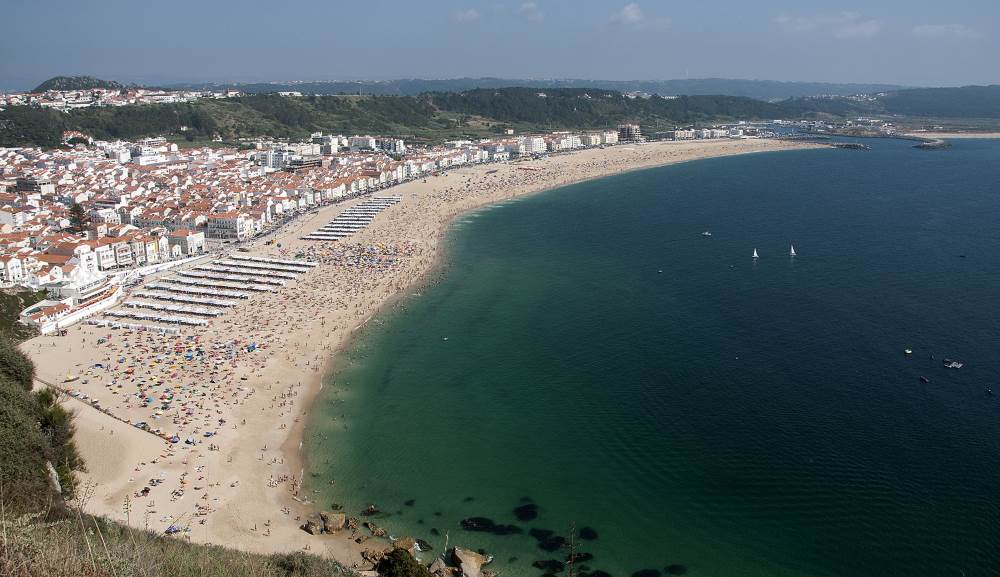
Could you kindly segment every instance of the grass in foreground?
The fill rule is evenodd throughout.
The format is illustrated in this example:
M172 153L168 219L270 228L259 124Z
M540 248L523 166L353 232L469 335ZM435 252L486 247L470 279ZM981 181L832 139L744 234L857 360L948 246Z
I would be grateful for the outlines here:
M0 577L335 577L353 575L336 562L299 552L287 554L263 555L246 553L215 546L195 545L179 539L128 528L106 519L75 513L55 521L44 521L33 515L17 516L3 514L0 535Z

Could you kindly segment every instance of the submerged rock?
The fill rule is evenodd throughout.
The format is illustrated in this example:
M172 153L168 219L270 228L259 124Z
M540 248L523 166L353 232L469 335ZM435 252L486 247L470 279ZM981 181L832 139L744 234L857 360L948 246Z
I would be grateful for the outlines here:
M587 526L579 529L579 537L584 540L594 540L598 538L598 533L591 527Z
M686 574L687 570L687 566L680 564L670 564L665 569L666 573L670 575L681 575Z
M516 507L513 511L517 519L522 522L534 520L538 516L537 507L534 503L529 503L527 504Z
M578 563L586 562L593 559L593 554L586 552L579 552L567 556L567 562Z
M582 571L578 573L578 577L611 577L610 573L600 570L594 570L592 571Z
M414 499L410 499L404 502L405 507L406 506L410 506L410 507L414 506L415 502L415 500Z
M439 536L440 535L440 531L436 528L431 528L430 531L431 534L435 536Z
M658 569L644 569L634 572L631 577L660 577L661 573Z
M516 534L524 532L520 527L514 525L498 524L489 518L481 517L471 517L462 520L460 523L463 529L470 531L485 532L500 536Z
M561 536L553 536L539 541L538 546L542 549L549 552L553 552L563 548L567 545L567 540Z
M540 541L548 538L554 535L554 531L545 529L532 528L529 531L530 536Z
M532 563L533 567L543 570L546 574L557 573L563 571L565 567L564 563L555 559L549 559L547 560L539 560Z

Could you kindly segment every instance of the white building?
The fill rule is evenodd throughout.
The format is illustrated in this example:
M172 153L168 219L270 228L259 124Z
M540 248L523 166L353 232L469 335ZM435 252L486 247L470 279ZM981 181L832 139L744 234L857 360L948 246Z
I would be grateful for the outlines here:
M519 139L519 153L523 155L544 154L547 150L547 146L546 142L542 137L536 136L528 136Z
M0 257L0 282L8 286L17 284L21 282L23 278L23 268L22 261L14 255L5 255Z
M353 136L348 139L348 146L353 150L375 150L377 147L377 138L370 136Z
M211 214L208 219L207 238L219 240L240 241L248 239L253 233L254 228L252 220L247 214L236 211L226 212Z

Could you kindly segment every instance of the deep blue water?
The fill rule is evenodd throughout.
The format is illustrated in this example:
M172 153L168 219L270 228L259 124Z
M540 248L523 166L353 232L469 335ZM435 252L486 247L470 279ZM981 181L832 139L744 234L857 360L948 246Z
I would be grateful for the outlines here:
M595 556L586 565L619 576L680 563L691 576L970 576L1000 573L1000 141L958 141L948 150L920 152L904 141L873 140L873 151L815 150L763 154L699 161L582 183L471 213L457 221L450 232L448 263L436 281L378 320L357 340L315 409L308 439L310 485L320 503L336 501L355 513L372 501L387 513L378 521L394 534L425 538L440 551L448 532L451 544L487 548L503 575L541 575L530 563L566 555L541 551L526 530L592 526L600 536L578 548ZM519 526L525 534L498 536L462 531L459 521L472 515ZM526 496L539 506L538 519L519 523L511 512ZM965 362L961 370L944 369L944 356Z

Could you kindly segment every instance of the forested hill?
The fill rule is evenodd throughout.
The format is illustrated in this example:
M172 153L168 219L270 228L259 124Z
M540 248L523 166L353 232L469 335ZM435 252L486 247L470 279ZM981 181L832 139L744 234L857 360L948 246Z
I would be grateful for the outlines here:
M1000 85L929 88L902 90L891 92L879 98L878 103L889 113L910 116L952 118L1000 118Z
M473 90L463 93L431 93L413 97L367 96L320 96L286 97L275 95L254 95L228 99L202 99L191 103L77 109L66 113L31 107L10 107L0 113L0 146L34 145L58 147L63 131L76 130L100 139L131 139L155 135L171 135L191 140L221 136L227 139L258 136L301 138L316 130L331 133L367 133L397 135L421 141L439 141L449 138L486 136L509 126L522 130L608 128L624 121L640 122L647 130L667 129L690 123L798 117L811 107L804 101L773 103L742 97L716 96L693 96L673 98L629 98L615 91L584 89L551 89L510 88Z
M318 96L284 97L270 93L226 99L201 99L190 103L77 109L68 113L17 105L0 112L0 146L37 145L47 147L59 146L63 131L77 130L102 140L129 139L160 135L195 141L220 136L226 139L260 136L302 138L315 131L346 134L365 133L401 136L415 141L434 142L452 138L475 138L497 133L509 126L521 132L560 129L592 129L612 127L621 122L638 122L648 132L698 124L702 125L729 121L813 118L848 118L865 115L889 114L913 117L1000 118L1000 86L893 91L868 101L839 98L805 98L771 102L745 97L710 95L634 98L616 91L590 88L539 89L527 87L427 93L417 96Z
M56 76L45 81L31 91L34 93L39 93L51 90L61 91L82 90L87 90L99 88L104 89L124 89L123 85L117 82L100 79L88 76Z
M672 127L677 124L738 119L769 119L786 117L790 109L787 105L769 103L745 97L719 96L684 96L673 98L628 98L617 92L598 89L567 89L545 90L530 88L509 88L505 89L478 89L460 93L435 93L426 95L437 109L468 115L472 115L512 124L524 123L555 128L596 128L612 126L623 121L638 122L651 128Z
M249 94L261 94L293 91L309 95L363 94L415 96L429 92L460 92L478 89L492 89L512 87L523 87L545 89L580 88L613 90L620 92L643 92L662 95L718 95L741 96L770 101L813 96L866 94L901 89L899 85L802 82L714 78L662 80L633 80L629 81L574 79L510 79L484 77L479 78L429 79L403 79L380 81L352 80L336 81L237 83L187 83L171 85L176 88L191 89L216 89L233 88Z

